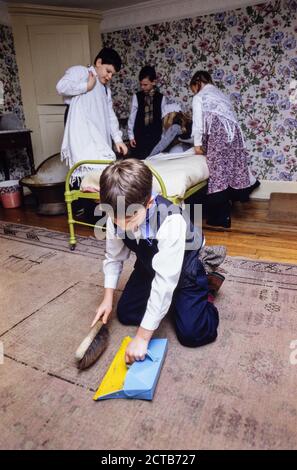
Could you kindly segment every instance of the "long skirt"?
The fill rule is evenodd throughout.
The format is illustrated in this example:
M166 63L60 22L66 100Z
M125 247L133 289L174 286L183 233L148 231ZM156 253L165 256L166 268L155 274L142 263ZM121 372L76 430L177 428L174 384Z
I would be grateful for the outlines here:
M208 194L219 192L231 188L236 190L246 188L250 186L250 180L248 168L248 153L245 148L239 126L236 126L233 142L228 142L228 136L224 127L218 116L213 115L210 133L203 136L203 146L206 150L206 154L209 171Z
M232 142L228 142L228 136L224 126L219 117L214 115L212 121L210 132L203 135L203 146L205 150L209 170L208 191L206 200L207 204L207 223L211 225L222 226L227 228L231 226L231 201L239 200L243 202L248 200L251 186L248 164L248 153L244 146L243 139L238 125L235 126L234 138Z

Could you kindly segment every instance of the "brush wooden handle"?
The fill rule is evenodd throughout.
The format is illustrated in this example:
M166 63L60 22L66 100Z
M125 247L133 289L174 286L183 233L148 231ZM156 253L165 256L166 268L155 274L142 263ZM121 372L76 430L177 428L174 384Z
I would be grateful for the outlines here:
M87 336L84 339L81 343L76 351L75 356L76 360L79 361L82 359L86 352L89 347L96 336L98 332L99 332L103 325L103 324L100 318L91 329Z

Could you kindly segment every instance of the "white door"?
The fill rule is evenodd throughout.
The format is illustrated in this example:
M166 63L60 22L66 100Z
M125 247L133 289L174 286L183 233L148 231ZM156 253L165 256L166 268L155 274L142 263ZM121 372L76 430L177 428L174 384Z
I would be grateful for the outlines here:
M29 32L35 88L38 105L58 104L62 104L62 98L56 93L56 85L58 81L63 75L66 69L73 65L86 65L90 63L90 54L88 25L55 25L41 26L29 25Z
M36 166L42 162L46 158L52 155L60 152L63 137L64 129L64 106L47 106L39 105L38 109L40 128L43 150L43 154L41 160L35 157L36 163L35 161Z

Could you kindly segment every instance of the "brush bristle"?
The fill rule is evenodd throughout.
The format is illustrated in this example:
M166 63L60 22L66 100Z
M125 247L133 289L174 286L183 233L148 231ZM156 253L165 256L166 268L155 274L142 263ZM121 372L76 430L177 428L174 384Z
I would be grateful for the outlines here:
M103 324L101 320L98 320L95 324L91 329L88 334L81 343L78 348L75 354L76 361L80 361L83 357L93 340L100 330L102 328Z
M101 355L107 347L109 338L109 332L107 326L103 325L89 346L81 360L77 363L77 367L81 370L85 369L91 366Z

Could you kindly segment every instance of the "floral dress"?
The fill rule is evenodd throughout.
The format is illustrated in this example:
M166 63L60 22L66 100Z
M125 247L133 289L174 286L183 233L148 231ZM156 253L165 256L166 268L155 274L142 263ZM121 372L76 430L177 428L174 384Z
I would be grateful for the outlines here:
M211 194L223 191L229 188L240 190L250 186L250 179L248 165L248 153L246 149L242 133L234 113L232 105L229 99L219 90L214 85L208 84L193 98L193 125L192 134L195 146L203 146L207 159L209 170L208 194Z

